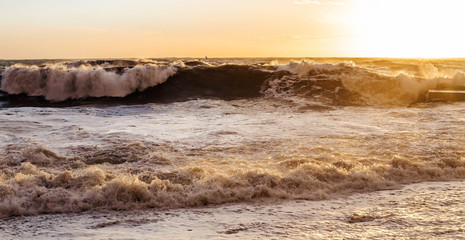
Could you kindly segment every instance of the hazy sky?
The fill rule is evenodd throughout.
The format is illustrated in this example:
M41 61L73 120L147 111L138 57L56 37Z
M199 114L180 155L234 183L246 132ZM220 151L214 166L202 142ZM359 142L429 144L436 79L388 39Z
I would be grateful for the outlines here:
M201 57L206 55L210 57L319 57L465 57L465 33L463 29L465 4L463 0L275 0L67 0L0 0L0 59L25 58L67 58L136 57Z

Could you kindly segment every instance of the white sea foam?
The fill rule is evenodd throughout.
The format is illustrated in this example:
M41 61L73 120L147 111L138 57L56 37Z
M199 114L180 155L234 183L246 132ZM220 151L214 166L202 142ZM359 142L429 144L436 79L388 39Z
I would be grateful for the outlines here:
M0 219L2 227L0 238L5 239L48 239L52 238L87 239L125 238L146 239L155 237L159 239L218 239L222 238L255 239L281 238L286 239L400 239L462 239L465 226L465 217L462 212L465 207L465 182L430 182L413 184L399 189L361 194L355 194L349 197L322 201L282 201L276 200L264 201L259 204L242 203L204 208L193 208L162 210L134 210L121 212L115 211L94 211L75 214L57 214Z
M276 69L280 70L289 71L299 76L298 81L317 81L321 79L328 80L341 81L344 87L360 95L366 103L377 105L403 105L410 104L417 101L430 89L434 89L440 86L446 86L452 88L460 87L461 88L465 87L465 74L461 71L439 71L433 64L422 64L418 65L418 72L414 73L403 71L398 72L397 75L392 75L392 70L389 74L385 74L380 71L357 66L353 62L335 64L327 63L323 64L305 61L291 61L289 64L281 65ZM294 84L289 79L285 79L287 85Z
M81 66L78 68L65 69L58 66L45 68L21 66L15 66L7 68L3 74L1 85L1 90L11 94L19 94L23 93L32 96L44 96L47 100L60 101L68 99L77 99L89 97L123 97L136 91L142 91L147 88L165 82L168 78L176 72L176 66L170 66L147 65L137 66L126 70L121 74L106 70L100 67Z

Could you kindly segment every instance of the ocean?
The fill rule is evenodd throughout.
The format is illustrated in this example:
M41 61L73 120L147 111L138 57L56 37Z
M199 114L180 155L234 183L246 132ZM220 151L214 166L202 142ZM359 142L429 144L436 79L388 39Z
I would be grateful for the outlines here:
M465 59L308 58L304 59L265 58L221 59L163 58L158 59L24 60L0 60L0 238L5 239L187 239L221 239L228 238L251 239L348 239L411 238L435 239L465 238L465 103L463 97L465 86ZM429 95L429 89L447 92L444 96Z

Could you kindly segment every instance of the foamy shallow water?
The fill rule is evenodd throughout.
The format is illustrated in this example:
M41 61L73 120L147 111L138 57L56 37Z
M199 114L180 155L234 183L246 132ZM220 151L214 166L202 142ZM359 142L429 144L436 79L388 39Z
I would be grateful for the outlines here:
M114 212L110 211L72 214L58 214L11 218L0 220L0 238L5 239L23 239L27 238L42 239L56 238L61 239L231 239L279 239L283 238L300 239L419 239L463 239L465 226L465 182L429 182L409 185L397 190L380 191L364 194L355 194L347 197L323 201L264 201L251 204L232 204L216 207L177 209L179 210L155 210Z
M1 137L6 140L0 146L8 145L8 140L22 137L26 140L46 145L64 153L67 147L75 145L103 143L104 139L117 138L126 141L146 140L160 142L170 142L192 147L234 145L246 141L255 141L277 139L292 139L319 138L335 136L358 136L408 133L415 132L419 134L428 133L458 134L460 136L465 116L464 103L458 103L445 105L437 104L425 104L415 107L381 107L349 107L330 109L322 111L300 110L291 107L285 108L281 105L270 105L268 101L246 101L195 100L187 102L168 104L154 104L100 108L96 107L54 108L10 108L1 110Z

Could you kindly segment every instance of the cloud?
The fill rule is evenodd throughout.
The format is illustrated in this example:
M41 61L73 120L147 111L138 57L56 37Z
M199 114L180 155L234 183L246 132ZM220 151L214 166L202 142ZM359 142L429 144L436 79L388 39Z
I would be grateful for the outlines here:
M297 0L293 2L295 3L293 4L308 5L344 5L344 2L337 1L333 1L321 0L322 1L314 0Z

